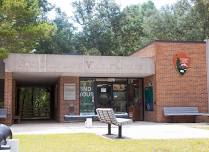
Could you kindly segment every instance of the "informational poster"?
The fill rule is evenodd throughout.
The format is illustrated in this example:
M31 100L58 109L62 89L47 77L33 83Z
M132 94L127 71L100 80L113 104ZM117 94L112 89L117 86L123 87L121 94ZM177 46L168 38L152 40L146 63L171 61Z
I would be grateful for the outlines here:
M80 113L83 114L90 114L94 113L95 108L94 97L94 80L90 80L92 79L88 80L81 80L80 83Z
M72 83L65 83L64 86L64 100L76 100L76 84Z
M151 86L147 87L145 87L145 110L148 111L153 111L153 87Z

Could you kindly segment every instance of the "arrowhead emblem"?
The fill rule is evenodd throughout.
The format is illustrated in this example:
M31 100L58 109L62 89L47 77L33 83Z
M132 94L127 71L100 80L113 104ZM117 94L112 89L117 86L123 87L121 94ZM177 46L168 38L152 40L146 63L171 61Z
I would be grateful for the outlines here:
M187 54L183 52L178 52L180 53L176 53L173 58L173 62L176 69L181 75L184 75L187 71L190 65L190 59L187 55Z

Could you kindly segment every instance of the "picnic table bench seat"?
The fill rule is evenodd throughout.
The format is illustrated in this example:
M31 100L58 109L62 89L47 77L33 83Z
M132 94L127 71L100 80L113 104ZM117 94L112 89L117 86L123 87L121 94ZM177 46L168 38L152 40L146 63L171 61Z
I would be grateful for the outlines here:
M118 126L118 138L121 138L122 136L122 126L131 122L133 121L130 119L120 118L116 118L116 117L112 108L97 108L96 110L99 120L104 123L108 124L108 135L112 134L111 133L111 124Z

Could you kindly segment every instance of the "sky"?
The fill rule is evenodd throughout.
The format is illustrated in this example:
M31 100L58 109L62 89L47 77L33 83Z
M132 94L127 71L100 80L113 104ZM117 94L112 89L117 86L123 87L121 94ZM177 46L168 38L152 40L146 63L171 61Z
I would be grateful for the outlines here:
M71 5L72 0L48 0L48 2L56 6L61 8L62 11L66 13L69 17L73 15L72 10L73 9ZM149 0L115 0L117 4L118 3L121 7L122 8L123 8L129 5L136 4L143 4L141 3L145 2ZM166 4L170 5L176 2L178 0L152 0L155 4L155 6L159 9L163 6L168 5ZM49 15L51 19L52 18L54 17L54 13L52 11Z

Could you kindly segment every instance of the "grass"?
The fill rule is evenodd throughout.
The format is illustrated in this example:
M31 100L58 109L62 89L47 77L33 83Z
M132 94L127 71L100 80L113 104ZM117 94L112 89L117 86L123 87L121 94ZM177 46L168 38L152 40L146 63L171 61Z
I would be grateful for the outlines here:
M18 135L14 136L20 140L20 152L208 152L209 148L209 139L197 139L175 140L139 140L121 139L123 140L118 139L112 140L101 137L94 134L60 134L56 135Z

